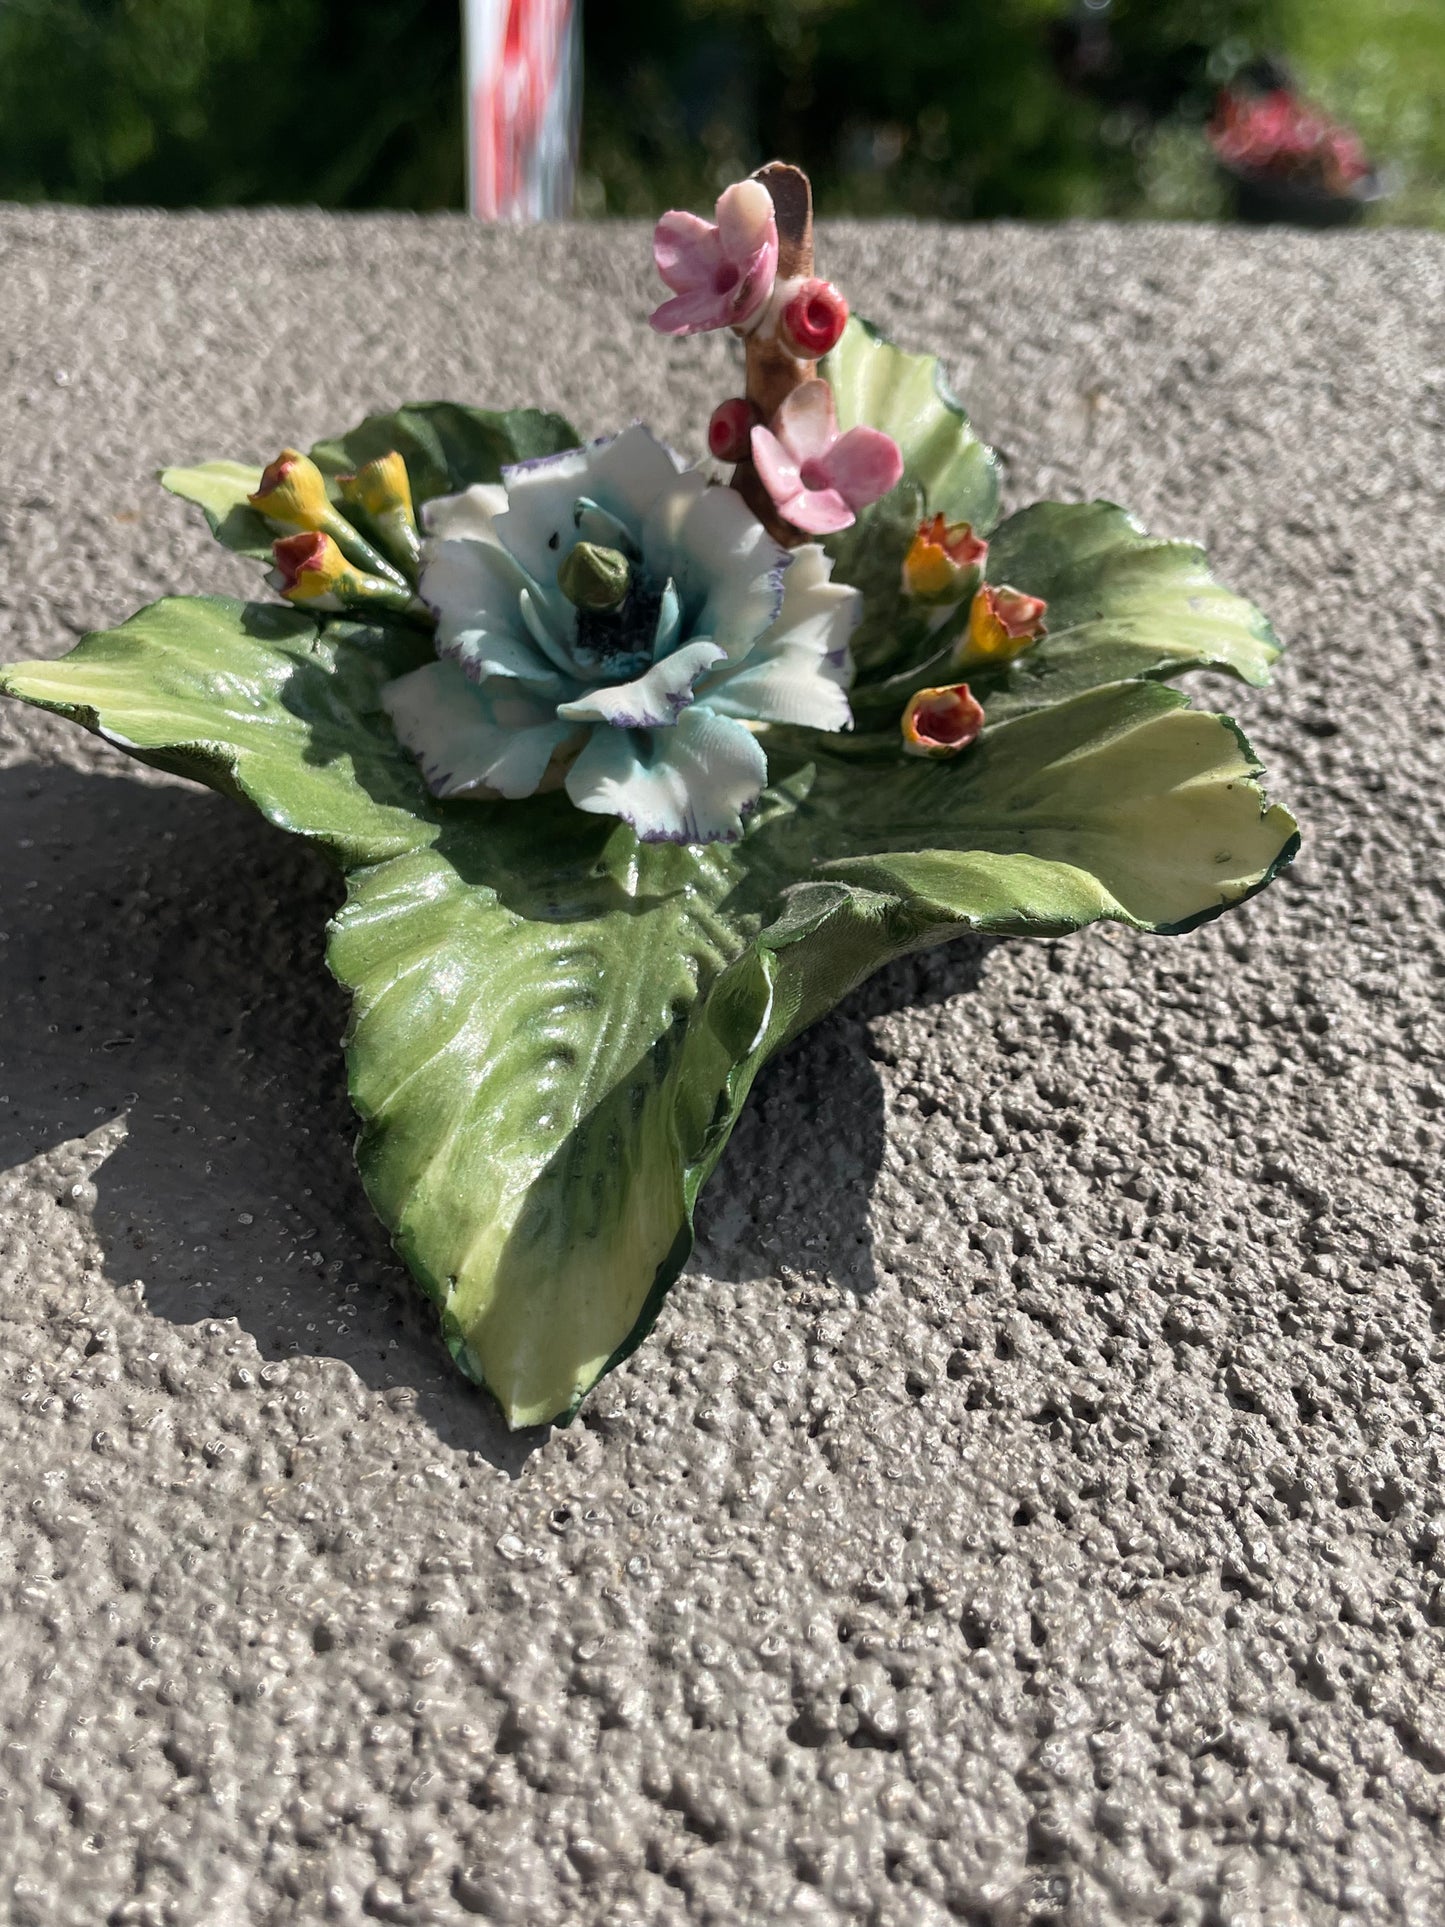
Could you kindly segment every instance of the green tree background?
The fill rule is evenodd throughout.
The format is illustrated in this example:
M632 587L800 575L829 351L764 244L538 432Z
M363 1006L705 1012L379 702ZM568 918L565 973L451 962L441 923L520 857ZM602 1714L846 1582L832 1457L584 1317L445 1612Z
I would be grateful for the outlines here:
M1389 165L1395 192L1377 218L1445 224L1445 3L1429 0L1114 0L1107 11L1114 60L1088 94L1065 84L1055 55L1081 0L583 0L586 62L579 213L652 213L666 203L704 205L725 182L779 152L809 166L823 211L948 217L1211 216L1225 209L1199 130L1217 85L1254 54L1285 56L1312 97L1354 122L1374 155ZM173 205L312 203L334 207L447 207L463 202L458 0L16 0L0 0L0 198Z

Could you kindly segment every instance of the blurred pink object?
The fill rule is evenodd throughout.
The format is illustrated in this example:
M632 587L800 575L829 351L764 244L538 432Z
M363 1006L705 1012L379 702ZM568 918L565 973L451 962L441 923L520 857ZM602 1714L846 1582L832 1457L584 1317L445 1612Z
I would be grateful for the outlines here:
M839 435L832 389L824 380L810 379L793 388L777 411L770 427L754 427L750 438L754 465L779 515L794 528L818 536L851 526L858 510L884 496L901 478L904 463L898 445L886 433L861 425Z
M729 186L716 203L716 223L673 209L657 222L654 237L654 259L659 275L674 294L651 315L651 326L660 333L686 335L745 324L760 312L772 293L778 260L778 238L772 198L760 181L746 180Z
M1369 162L1359 138L1348 128L1309 106L1283 88L1255 95L1225 90L1207 132L1218 159L1230 166L1309 183L1331 193L1345 194L1371 172Z
M573 211L579 99L577 44L580 12L573 0L464 0L469 104L469 204L473 215L488 221L522 221L566 218Z

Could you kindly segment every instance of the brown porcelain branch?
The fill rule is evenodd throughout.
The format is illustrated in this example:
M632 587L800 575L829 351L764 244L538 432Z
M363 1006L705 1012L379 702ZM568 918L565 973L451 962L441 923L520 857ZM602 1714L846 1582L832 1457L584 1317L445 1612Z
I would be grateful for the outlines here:
M811 186L801 169L776 161L756 171L754 177L767 188L773 200L779 245L778 286L814 275ZM789 392L816 373L816 362L796 358L778 337L778 306L772 303L757 326L745 339L746 365L745 395L767 424ZM799 545L806 537L781 520L749 457L736 466L731 482L776 540L789 547Z

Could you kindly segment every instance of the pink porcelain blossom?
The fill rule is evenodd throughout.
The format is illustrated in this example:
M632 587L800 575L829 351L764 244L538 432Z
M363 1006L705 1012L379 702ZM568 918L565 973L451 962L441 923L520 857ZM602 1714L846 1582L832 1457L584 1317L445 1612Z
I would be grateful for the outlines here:
M661 334L688 335L731 326L741 327L759 313L772 294L778 263L778 239L772 197L760 181L746 180L729 186L716 203L716 223L673 209L656 223L653 258L661 278L675 294L650 316L651 326Z
M792 389L776 412L771 427L754 426L751 437L753 463L782 520L807 534L824 535L851 526L860 510L886 494L902 478L903 457L894 439L880 431L860 424L839 435L832 390L826 381L811 378Z

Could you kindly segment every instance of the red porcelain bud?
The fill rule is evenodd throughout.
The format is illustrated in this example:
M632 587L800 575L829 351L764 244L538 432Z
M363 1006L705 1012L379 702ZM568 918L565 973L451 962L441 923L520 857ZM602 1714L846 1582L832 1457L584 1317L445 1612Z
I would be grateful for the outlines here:
M909 700L901 719L904 752L911 755L936 759L947 758L969 746L979 734L985 722L984 711L966 683L921 689Z
M751 402L739 397L722 402L713 412L708 429L708 443L711 454L719 461L736 463L744 459L749 451L751 429L760 416Z
M801 359L815 359L827 354L841 338L849 316L848 303L831 283L814 278L805 281L783 310L781 331L787 342Z
M311 597L329 592L346 572L345 560L329 536L318 531L301 531L273 543L273 557L280 579L278 586L283 594Z

